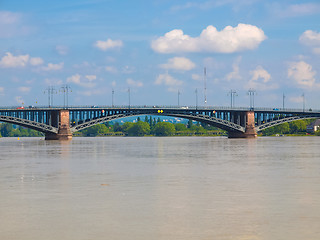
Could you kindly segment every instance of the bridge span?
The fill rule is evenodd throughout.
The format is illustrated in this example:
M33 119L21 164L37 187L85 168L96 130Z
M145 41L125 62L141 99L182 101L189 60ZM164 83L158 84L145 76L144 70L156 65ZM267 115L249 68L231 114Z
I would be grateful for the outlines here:
M14 107L0 108L0 121L14 124L33 129L45 133L45 140L68 140L72 139L72 133L76 132L94 125L122 118L133 116L147 115L176 117L194 120L205 123L227 131L229 138L253 138L257 137L257 132L276 125L301 119L314 118L320 118L320 110L282 109L254 108L256 109L244 108L214 107L179 107L157 106L112 107L108 106L99 106L85 107L75 106L66 108L60 107L40 107L20 108Z

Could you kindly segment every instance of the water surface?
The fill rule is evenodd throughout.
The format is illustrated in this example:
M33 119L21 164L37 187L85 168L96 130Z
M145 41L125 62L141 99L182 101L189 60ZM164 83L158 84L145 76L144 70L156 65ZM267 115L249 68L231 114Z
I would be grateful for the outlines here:
M58 239L75 240L107 239L118 240L192 240L300 240L320 240L320 137L263 137L256 139L231 139L216 137L174 137L168 138L146 137L142 138L110 137L108 138L74 138L70 142L48 141L37 138L0 138L0 239L9 240L54 240Z

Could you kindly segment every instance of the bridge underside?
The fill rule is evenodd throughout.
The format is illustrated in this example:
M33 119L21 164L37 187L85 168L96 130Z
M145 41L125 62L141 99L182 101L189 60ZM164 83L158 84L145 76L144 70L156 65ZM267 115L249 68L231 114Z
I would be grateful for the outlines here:
M33 108L20 110L14 109L8 109L0 110L0 121L11 123L36 130L45 133L45 140L68 140L72 139L72 133L79 131L92 126L113 120L135 116L144 115L151 115L175 117L193 120L211 125L219 128L228 132L228 138L253 138L257 137L257 132L276 125L301 119L312 118L320 118L320 111L314 112L267 110L259 110L253 111L249 110L221 109L216 110L205 108L201 109L191 108L146 108L141 108L83 108L61 109L52 109L48 108L40 109Z

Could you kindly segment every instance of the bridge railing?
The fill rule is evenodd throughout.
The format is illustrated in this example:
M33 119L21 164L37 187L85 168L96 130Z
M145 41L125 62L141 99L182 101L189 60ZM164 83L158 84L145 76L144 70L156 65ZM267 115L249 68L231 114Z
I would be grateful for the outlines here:
M239 111L272 112L277 113L275 112L284 113L311 113L313 112L320 113L320 110L312 109L302 109L284 108L286 109L278 108L273 108L257 107L253 108L247 107L239 107L217 106L193 106L161 105L130 105L132 106L124 105L116 105L112 106L108 105L79 105L77 106L67 106L69 107L61 106L23 106L25 107L19 106L10 106L0 107L0 111L13 110L58 110L62 109L77 110L86 110L93 109L91 110L97 109L95 110L104 109L162 109L175 109L196 110L200 110L235 111Z

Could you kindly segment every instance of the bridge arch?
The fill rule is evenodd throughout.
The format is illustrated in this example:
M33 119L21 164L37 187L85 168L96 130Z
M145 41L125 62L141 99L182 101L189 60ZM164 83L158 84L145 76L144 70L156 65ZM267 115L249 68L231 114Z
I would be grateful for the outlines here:
M0 114L0 120L1 122L5 122L21 126L28 128L45 133L46 134L54 134L58 133L58 128L42 123L37 122L26 119L19 118L15 117L7 116L1 116Z
M206 115L198 114L190 114L168 113L140 113L128 112L130 113L125 113L107 116L100 117L87 121L81 123L76 125L71 125L71 132L73 133L95 125L103 123L108 121L125 118L133 116L141 116L145 115L160 116L177 117L181 118L194 120L200 122L206 123L211 125L212 126L217 127L228 132L231 131L244 133L245 132L245 128L244 127L226 120L220 119L215 117L211 117Z

